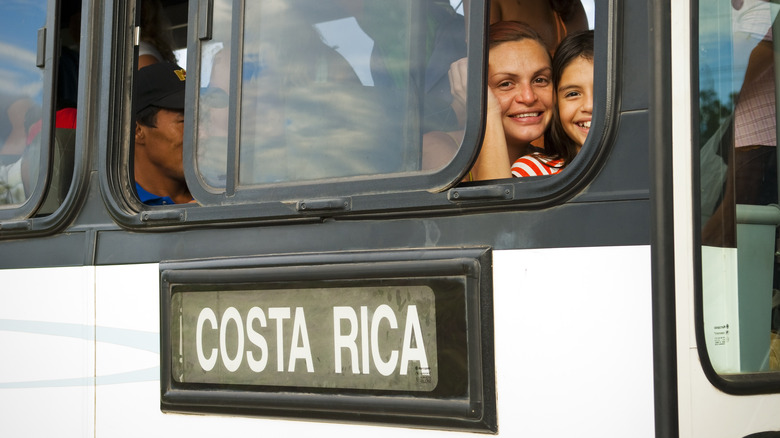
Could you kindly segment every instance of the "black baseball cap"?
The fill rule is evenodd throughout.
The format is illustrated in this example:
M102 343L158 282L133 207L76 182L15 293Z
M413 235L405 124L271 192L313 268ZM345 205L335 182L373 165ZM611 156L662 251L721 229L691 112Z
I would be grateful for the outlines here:
M183 110L185 106L185 87L186 71L181 67L171 62L159 62L139 69L135 76L135 94L133 104L133 108L135 115L150 106L174 110Z

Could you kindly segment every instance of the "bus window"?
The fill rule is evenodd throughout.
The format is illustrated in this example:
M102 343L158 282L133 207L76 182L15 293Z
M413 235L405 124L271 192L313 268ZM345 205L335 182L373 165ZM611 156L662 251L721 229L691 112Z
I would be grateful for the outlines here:
M780 371L780 337L780 295L778 291L777 228L780 223L776 153L777 125L776 72L774 60L778 5L758 0L728 3L709 1L699 2L699 119L702 233L701 260L703 319L706 350L715 371L723 375Z
M248 3L239 14L229 1L216 1L213 5L213 33L201 43L197 114L198 128L194 138L196 177L209 194L223 191L229 196L242 189L315 180L332 181L338 178L375 178L389 175L431 173L445 168L459 152L467 122L466 23L470 2L443 0L392 2L369 0L336 0L293 4L279 0ZM544 52L552 53L564 36L593 28L593 1L558 3L539 2L542 11L520 11L513 2L496 1L490 21L527 20L538 33ZM514 159L544 148L543 132L553 113L551 87L537 136L511 157L504 170L507 178ZM478 126L477 105L471 105L472 126Z
M477 158L485 110L482 65L487 53L466 46L483 43L484 5L461 0L437 0L388 2L377 0L336 0L291 2L276 0L240 3L218 0L190 5L188 17L173 18L171 12L182 0L160 1L173 29L189 28L187 45L176 41L177 63L187 69L187 103L184 116L183 163L186 185L196 204L203 206L265 204L251 214L263 217L313 214L317 210L347 212L369 208L351 203L352 197L414 193L413 205L461 202L463 197L450 198L447 191L463 181ZM542 0L538 3L555 13L553 22L534 24L552 32L539 32L540 55L551 65L546 37L560 41L565 35L594 27L595 7L593 0L573 2L568 7ZM537 198L537 190L501 190L500 200ZM542 125L533 145L529 139L527 153L544 146ZM188 222L212 213L169 216ZM504 176L483 179L511 178L511 161L506 163ZM576 123L587 132L591 120L577 119ZM429 140L433 135L447 142L439 148ZM506 10L506 19L519 19L519 11ZM546 122L553 111L551 103L543 111ZM577 184L575 170L566 185ZM593 66L593 49L586 59ZM239 213L226 209L216 215ZM589 160L598 155L588 149ZM370 205L396 205L379 201ZM473 69L479 73L469 75L466 70ZM589 169L585 164L574 167Z
M47 1L41 0L30 2L3 2L0 6L0 44L3 54L0 58L0 72L2 76L0 95L0 205L20 205L28 198L22 179L21 158L27 148L31 143L30 134L32 125L40 119L43 100L43 70L36 66L38 30L46 24Z
M231 1L214 1L213 37L201 47L200 92L196 149L198 175L207 186L233 191L236 187L345 177L368 176L420 171L422 134L431 130L456 130L459 124L452 109L448 72L451 63L466 56L465 22L462 13L458 14L448 0L390 2L371 0L336 0L325 2L286 2L279 0L247 3L242 15L231 9ZM241 164L233 171L228 162Z
M19 207L36 193L42 194L45 190L38 186L44 175L38 170L48 167L52 168L45 197L34 212L37 217L50 214L58 208L70 188L74 161L76 110L78 91L78 73L80 32L81 2L77 0L60 1L56 33L48 27L48 34L55 35L56 40L50 40L47 36L46 2L8 3L0 7L5 25L0 33L6 55L0 63L5 79L2 94L3 122L0 135L4 140L0 154L0 204ZM53 71L54 108L55 116L51 124L55 134L50 137L44 129L44 109L48 110L47 99L44 95L44 68ZM46 65L49 41L54 41L55 62ZM21 213L25 217L35 206L31 205ZM51 156L46 155L51 145Z

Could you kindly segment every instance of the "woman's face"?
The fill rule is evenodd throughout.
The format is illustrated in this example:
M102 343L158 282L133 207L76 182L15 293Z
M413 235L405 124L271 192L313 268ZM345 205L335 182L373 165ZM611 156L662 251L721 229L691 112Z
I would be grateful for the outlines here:
M519 41L504 42L492 48L489 53L488 84L500 104L504 130L508 143L518 143L527 144L542 136L551 119L553 94L551 79L552 74L550 60L547 50L535 40L526 39Z
M581 147L584 143L589 131L592 117L593 93L593 65L592 61L582 57L578 57L567 65L563 70L557 92L557 102L560 121L564 132Z

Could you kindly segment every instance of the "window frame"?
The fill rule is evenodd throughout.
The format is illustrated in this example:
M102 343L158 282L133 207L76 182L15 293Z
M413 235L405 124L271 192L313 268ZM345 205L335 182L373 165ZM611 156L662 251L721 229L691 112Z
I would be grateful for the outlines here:
M699 69L700 65L699 44L699 9L700 0L691 0L692 17L690 31L691 75L690 79L691 87L691 125L692 129L691 144L691 162L693 167L691 171L693 195L692 217L694 242L693 260L694 300L694 330L699 360L705 375L711 384L726 394L742 396L780 393L780 371L750 372L735 374L720 374L715 370L707 347L704 317L704 293L702 273L702 246L701 194L700 149L701 139L699 133L699 106L700 92Z
M606 79L594 82L594 128L577 158L561 174L545 177L503 179L458 184L479 152L479 145L484 131L485 91L487 60L487 30L488 2L471 1L468 24L469 70L480 72L469 76L468 100L479 103L470 105L462 147L450 163L437 172L402 174L376 177L337 178L332 181L315 180L264 186L237 191L231 195L216 193L200 183L193 146L197 130L198 86L200 79L200 37L208 38L212 23L202 14L214 5L211 0L191 0L189 4L187 107L185 111L184 151L185 173L193 197L202 204L180 204L158 207L145 206L133 195L132 180L125 170L108 170L107 174L121 176L103 184L112 194L105 197L112 215L121 225L133 228L173 227L218 222L318 221L325 217L354 217L377 214L405 214L410 211L433 211L534 208L548 207L571 198L589 183L604 164L609 153L609 146L616 133L619 102L616 81L620 66L619 45L614 37L619 30L619 2L612 0L595 0L595 50L594 77ZM128 60L123 67L118 65L117 74L125 84L132 82ZM114 142L129 151L130 136L125 126L123 140ZM128 100L122 106L126 113L121 120L130 120L130 104Z
M83 193L86 182L84 169L86 165L85 155L83 149L83 129L76 130L73 173L67 195L53 212L44 216L34 217L44 203L51 182L52 170L51 158L54 146L54 122L55 118L54 103L54 83L59 66L55 55L60 37L59 12L61 1L49 0L46 7L46 25L38 31L43 33L44 52L37 54L43 57L43 74L42 127L40 135L42 141L40 157L37 165L39 169L47 169L39 173L34 190L21 205L0 209L0 238L7 236L18 237L24 235L31 235L51 233L61 228L73 218L77 201ZM81 20L80 31L82 36L79 49L79 72L84 71L92 54L87 50L92 47L95 36L87 30L93 27L94 17L84 13ZM85 108L85 75L79 74L78 84L79 96L79 108ZM82 0L82 10L92 10L92 0ZM83 110L78 113L78 127L83 125Z

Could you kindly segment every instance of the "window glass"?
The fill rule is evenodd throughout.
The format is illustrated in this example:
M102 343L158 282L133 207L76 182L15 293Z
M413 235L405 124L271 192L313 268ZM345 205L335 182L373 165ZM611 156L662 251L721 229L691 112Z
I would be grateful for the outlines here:
M43 70L36 66L38 34L38 30L46 25L47 0L0 2L0 205L18 205L24 202L32 191L34 182L26 171L23 175L22 156L29 150L40 128L41 110L43 99ZM32 167L38 166L36 161Z
M228 0L214 1L213 38L202 45L196 155L198 173L207 186L230 190L244 186L421 171L423 133L458 129L458 121L452 108L448 72L451 63L466 56L464 17L446 0L408 0L389 2L385 0L340 0L288 2L281 0L247 1L242 14L236 13ZM240 163L235 169L227 163Z
M213 6L213 40L204 43L201 49L200 79L201 83L198 115L197 158L200 174L206 184L215 187L224 187L227 173L228 120L229 114L228 108L231 79L230 49L232 10L232 0L215 0Z
M702 233L702 282L704 327L707 349L714 369L721 374L730 374L780 371L780 340L777 335L780 322L776 246L780 212L777 206L778 194L776 139L777 135L777 113L774 29L777 24L778 5L759 0L725 1L699 1L699 119Z
M40 171L44 166L43 154L51 152L49 181L45 196L35 212L36 216L44 216L52 213L59 207L69 190L73 174L76 119L76 106L78 98L78 77L81 7L81 0L64 0L59 3L59 15L56 21L56 38L53 49L45 48L54 30L46 27L47 1L5 2L0 6L0 19L3 25L0 31L0 45L4 56L0 57L0 71L3 77L0 97L0 133L3 143L0 150L0 205L19 206L37 192L43 192L37 185L44 180ZM44 129L42 108L48 108L44 90L44 67L54 72L52 85L55 116L51 124L54 134L51 138ZM54 62L43 62L54 51ZM37 51L46 49L46 53Z

